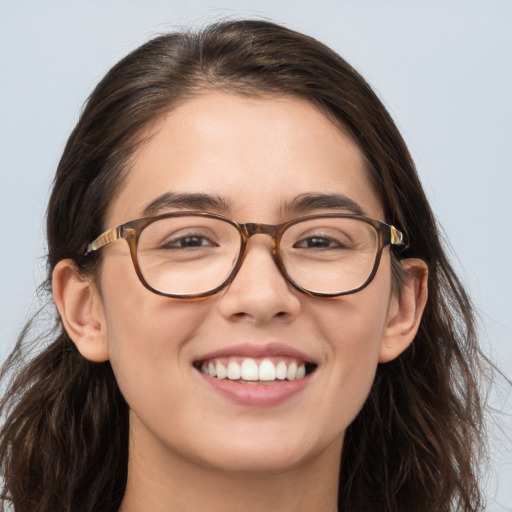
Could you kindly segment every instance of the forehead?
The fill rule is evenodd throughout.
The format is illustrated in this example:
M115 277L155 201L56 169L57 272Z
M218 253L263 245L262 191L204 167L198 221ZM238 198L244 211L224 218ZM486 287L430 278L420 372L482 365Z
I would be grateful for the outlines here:
M382 208L377 194L371 184L365 159L359 147L342 127L337 126L317 108L305 100L287 96L250 98L228 93L213 92L203 94L183 103L157 122L146 136L146 141L133 159L119 193L111 206L107 224L114 225L142 216L148 205L163 194L207 194L221 198L229 211L223 211L240 221L271 222L282 222L282 205L304 194L342 194L360 205L366 215L381 218Z

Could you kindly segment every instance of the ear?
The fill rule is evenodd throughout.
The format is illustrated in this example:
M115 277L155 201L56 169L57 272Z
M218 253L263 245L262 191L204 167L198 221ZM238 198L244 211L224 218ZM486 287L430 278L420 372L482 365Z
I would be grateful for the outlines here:
M400 293L395 293L391 299L386 326L384 331L379 354L379 362L383 363L391 361L400 355L412 342L418 330L427 299L428 293L427 287L428 275L428 267L423 260L410 258L400 261L405 270Z
M72 260L68 259L59 262L54 269L52 278L53 296L65 329L83 357L91 361L98 362L106 361L109 357L106 333L106 326L101 298L91 280L80 274Z

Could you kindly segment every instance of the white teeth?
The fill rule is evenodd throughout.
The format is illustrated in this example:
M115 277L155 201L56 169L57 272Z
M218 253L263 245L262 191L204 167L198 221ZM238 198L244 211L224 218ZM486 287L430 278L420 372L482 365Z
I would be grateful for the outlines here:
M285 362L284 361L280 361L277 366L276 369L276 378L280 380L282 380L286 379L287 375L287 367Z
M260 364L259 369L259 380L264 381L272 381L276 379L276 369L272 361L268 359L264 359Z
M243 380L252 381L256 381L259 377L258 366L256 362L252 359L247 358L242 362L241 369L241 376Z
M291 381L296 379L297 367L297 366L296 362L292 362L289 366L287 370L287 379Z
M262 381L269 382L277 380L285 380L292 381L302 379L306 374L306 365L303 363L298 365L296 361L287 362L282 360L276 364L269 358L263 359L259 364L255 359L249 358L245 358L240 365L234 358L228 361L227 365L219 360L212 360L207 363L203 363L200 370L203 374L220 379L251 381Z
M228 364L227 371L227 378L231 380L237 380L241 378L241 369L239 364L234 361L230 361Z
M225 379L227 376L227 370L225 366L219 361L218 361L215 366L217 377L217 378L221 379Z

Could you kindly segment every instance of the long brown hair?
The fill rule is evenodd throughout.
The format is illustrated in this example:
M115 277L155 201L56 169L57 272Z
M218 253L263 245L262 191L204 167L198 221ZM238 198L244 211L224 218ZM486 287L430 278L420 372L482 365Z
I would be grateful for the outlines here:
M478 392L481 358L477 343L471 303L447 260L434 218L407 149L389 114L363 78L339 56L316 40L271 23L260 21L230 21L212 25L201 31L168 34L151 40L114 66L92 93L67 144L57 170L47 216L48 260L48 288L56 262L71 257L82 273L94 274L101 263L99 256L84 258L85 245L103 230L106 210L124 177L129 160L137 148L144 128L187 98L209 89L232 91L246 95L288 94L305 98L348 129L365 154L373 183L382 198L386 220L405 232L409 245L399 256L422 258L429 266L429 298L419 331L411 347L393 362L379 365L373 388L361 412L346 432L341 463L339 506L342 511L419 512L477 511L482 505L476 470L482 447L482 406ZM3 380L11 379L0 409L4 420L0 442L0 462L4 478L3 503L18 512L68 512L117 511L126 485L128 446L128 408L115 382L110 363L92 363L81 357L57 318L47 343L36 337L36 355L26 356L30 327L23 331L3 370Z

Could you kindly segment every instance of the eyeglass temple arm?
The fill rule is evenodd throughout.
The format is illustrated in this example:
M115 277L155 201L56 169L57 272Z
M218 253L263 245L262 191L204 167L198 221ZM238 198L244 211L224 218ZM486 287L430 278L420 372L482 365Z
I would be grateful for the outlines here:
M121 238L121 226L117 227L105 232L99 236L92 242L87 246L87 249L84 255L86 256L90 253L100 249L109 244Z

